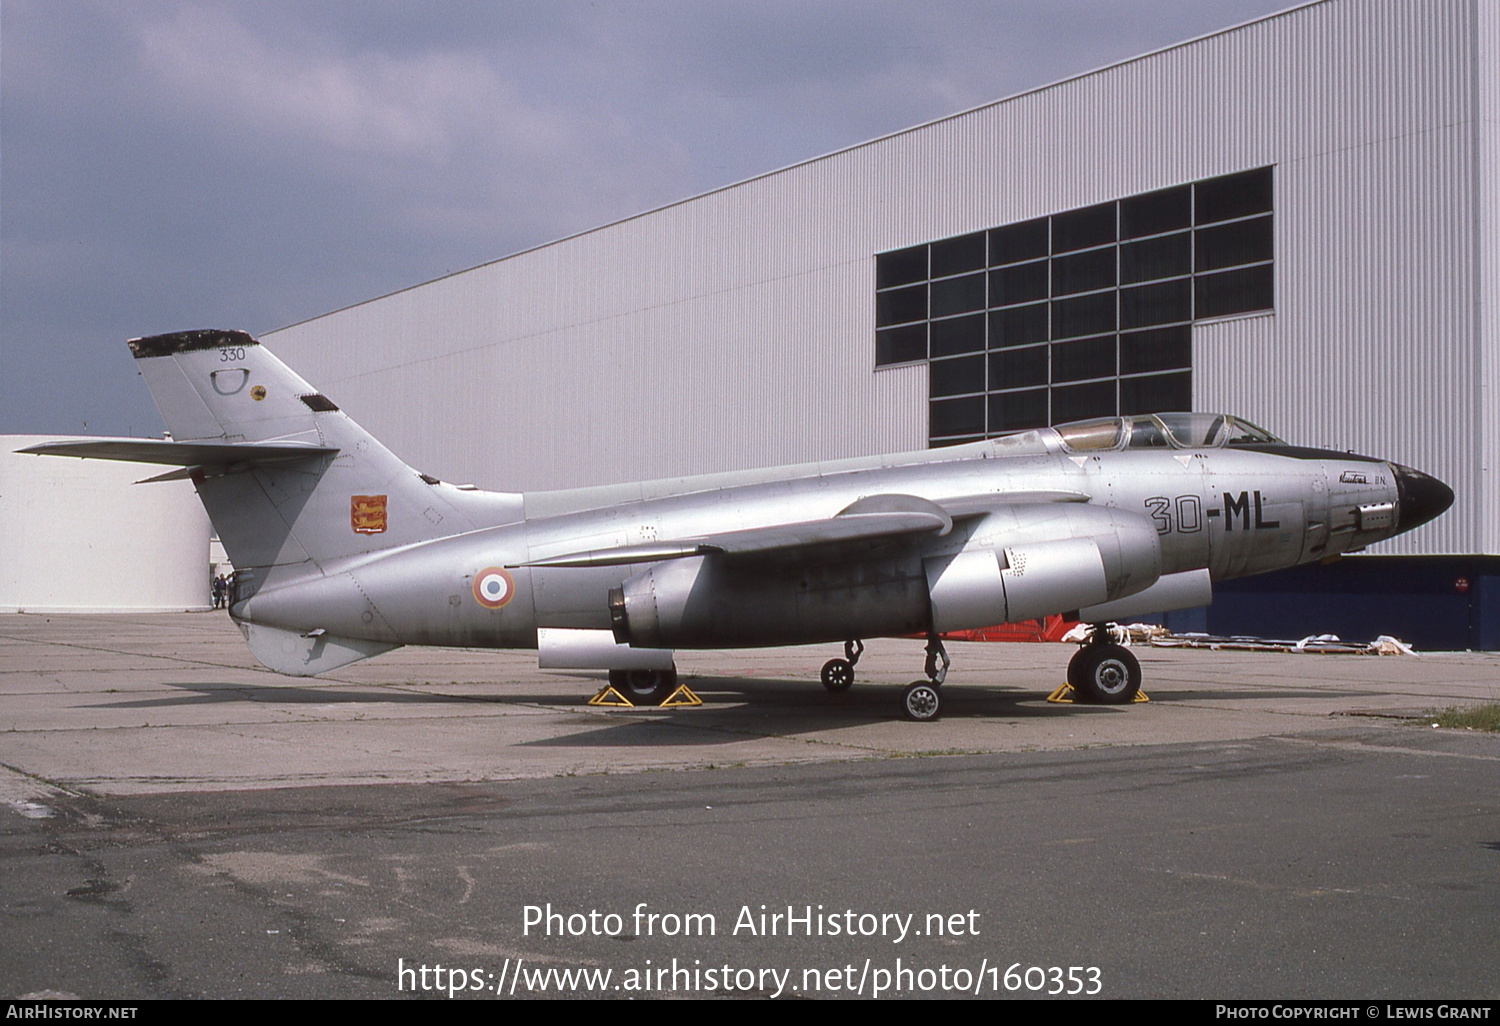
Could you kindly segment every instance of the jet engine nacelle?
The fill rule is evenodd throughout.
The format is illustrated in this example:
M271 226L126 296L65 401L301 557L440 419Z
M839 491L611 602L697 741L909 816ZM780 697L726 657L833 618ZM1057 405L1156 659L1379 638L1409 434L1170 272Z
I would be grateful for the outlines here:
M610 616L615 639L633 646L653 648L738 647L802 644L857 638L972 629L1078 609L1131 595L1152 586L1161 574L1160 544L1154 526L1142 517L1112 509L1081 504L1014 507L981 518L925 554L904 548L882 562L866 554L854 561L797 562L789 558L751 559L711 555L656 563L609 592Z
M1153 525L1143 517L1110 508L1086 506L1054 507L1015 508L991 515L971 537L970 544L957 553L930 558L924 562L932 610L932 630L943 632L1027 620L1095 605L1141 592L1157 582L1161 572L1160 539ZM1066 522L1068 532L1058 531L1060 519Z
M900 635L926 631L927 591L918 560L908 557L882 562L796 564L785 560L728 558L718 555L659 562L610 591L609 604L615 639L637 647L666 648L775 646L841 640L852 637Z

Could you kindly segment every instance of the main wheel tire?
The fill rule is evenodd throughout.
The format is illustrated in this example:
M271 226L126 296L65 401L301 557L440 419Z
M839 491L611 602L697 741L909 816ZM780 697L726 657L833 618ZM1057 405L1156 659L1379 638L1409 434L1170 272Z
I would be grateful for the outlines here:
M636 705L660 705L677 687L677 675L675 670L612 670L609 675L610 685Z
M1097 644L1084 646L1075 655L1068 666L1068 682L1084 701L1100 704L1127 704L1134 700L1141 686L1142 674L1138 660L1127 648L1113 644Z
M906 718L918 722L929 722L937 720L940 714L941 699L939 687L928 680L918 680L907 686L903 694L902 703L903 712Z
M854 684L854 672L852 664L846 659L834 658L823 665L821 672L821 682L826 689L836 693L846 691Z

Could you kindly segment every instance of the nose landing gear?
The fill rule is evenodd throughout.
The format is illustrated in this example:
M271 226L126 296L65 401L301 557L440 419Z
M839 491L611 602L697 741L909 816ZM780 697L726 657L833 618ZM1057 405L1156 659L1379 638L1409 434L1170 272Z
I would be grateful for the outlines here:
M930 722L939 718L941 703L941 686L951 665L951 661L940 639L936 634L931 634L927 641L925 669L928 679L913 682L904 690L902 698L902 711L906 718L919 722Z

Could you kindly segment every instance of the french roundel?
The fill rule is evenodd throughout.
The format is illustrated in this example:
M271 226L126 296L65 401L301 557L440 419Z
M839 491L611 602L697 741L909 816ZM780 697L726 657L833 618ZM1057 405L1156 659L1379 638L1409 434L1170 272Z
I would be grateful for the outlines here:
M476 600L483 606L490 608L500 608L507 604L514 595L514 582L512 577L505 569L497 567L489 567L476 574L473 584L473 593Z

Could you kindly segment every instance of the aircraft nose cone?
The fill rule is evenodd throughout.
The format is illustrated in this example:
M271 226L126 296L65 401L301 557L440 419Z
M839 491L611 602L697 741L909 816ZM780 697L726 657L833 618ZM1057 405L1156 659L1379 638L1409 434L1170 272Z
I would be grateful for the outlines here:
M1447 510L1454 502L1454 494L1451 488L1436 478L1412 468L1392 463L1396 478L1399 498L1399 527L1401 531L1406 531L1432 520Z

